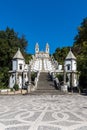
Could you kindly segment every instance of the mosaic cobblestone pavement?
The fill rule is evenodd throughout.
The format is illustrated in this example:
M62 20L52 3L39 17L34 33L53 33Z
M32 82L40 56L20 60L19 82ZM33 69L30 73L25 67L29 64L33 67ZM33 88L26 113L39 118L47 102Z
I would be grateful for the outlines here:
M0 130L87 130L87 97L76 94L72 95L43 95L37 96L31 95L22 96L18 95L14 96L0 96Z

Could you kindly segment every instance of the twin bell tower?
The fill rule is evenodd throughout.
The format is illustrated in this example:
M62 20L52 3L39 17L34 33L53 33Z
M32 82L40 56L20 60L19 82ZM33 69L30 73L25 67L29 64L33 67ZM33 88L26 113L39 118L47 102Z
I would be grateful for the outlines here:
M43 51L40 51L39 46L38 42L37 44L36 42L35 49L35 54L36 58L43 58L41 57L48 58L49 56L49 44L47 42L46 45L44 53Z
M35 48L35 53L39 53L39 45L40 44L36 43ZM46 43L45 53L49 53L49 45L50 44Z

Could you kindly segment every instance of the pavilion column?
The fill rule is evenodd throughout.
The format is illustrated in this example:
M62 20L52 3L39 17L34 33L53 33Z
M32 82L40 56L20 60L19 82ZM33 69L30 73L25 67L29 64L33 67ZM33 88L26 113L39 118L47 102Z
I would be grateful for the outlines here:
M31 65L29 63L28 70L28 85L27 92L28 94L31 90Z
M66 84L66 67L65 69L66 66L64 64L64 84Z
M16 71L15 76L15 84L18 84L18 73Z
M73 93L74 81L74 72L70 73L72 74L71 79L72 77L71 82L72 91Z

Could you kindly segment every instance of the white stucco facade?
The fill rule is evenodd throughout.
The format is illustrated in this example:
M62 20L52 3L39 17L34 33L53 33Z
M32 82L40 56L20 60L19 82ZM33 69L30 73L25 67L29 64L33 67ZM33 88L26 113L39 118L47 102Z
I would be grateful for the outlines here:
M71 70L72 71L76 71L77 69L77 65L76 60L72 59L68 59L70 60L65 60L64 66L66 71Z
M29 79L28 78L29 65L27 64L25 64L25 60L21 52L20 51L19 49L13 58L12 63L12 70L8 72L10 73L9 86L11 88L13 88L15 84L18 84L20 89L22 88Z
M13 88L14 85L16 81L15 74L16 73L12 73L9 80L9 87L12 88Z
M78 86L78 82L77 69L77 65L76 58L72 52L71 50L70 50L65 60L64 65L64 70L66 73L68 77L69 80L68 83L69 88L72 84L72 87L77 87Z

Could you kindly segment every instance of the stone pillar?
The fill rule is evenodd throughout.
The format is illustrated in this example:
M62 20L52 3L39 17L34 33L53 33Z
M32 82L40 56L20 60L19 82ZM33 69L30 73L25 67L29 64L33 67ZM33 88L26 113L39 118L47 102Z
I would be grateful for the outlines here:
M27 91L28 94L31 90L31 65L29 63L28 70L28 83L29 81Z
M64 84L66 84L66 71L64 69Z
M72 72L72 89L74 86L74 72Z
M74 72L71 72L70 76L71 74L70 78L70 82L72 82L70 84L72 93L73 92L74 80Z
M65 68L66 66L64 64L64 84L66 84L66 69Z
M16 71L15 76L15 84L18 84L18 78L17 80L18 76L18 73Z

